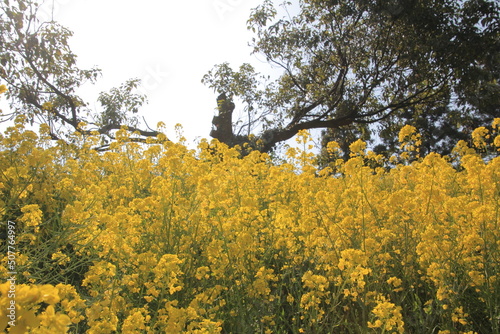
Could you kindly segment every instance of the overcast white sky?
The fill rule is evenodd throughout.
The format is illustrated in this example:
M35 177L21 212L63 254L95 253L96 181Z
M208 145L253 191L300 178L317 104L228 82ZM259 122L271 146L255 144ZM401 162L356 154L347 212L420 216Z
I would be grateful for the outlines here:
M86 68L96 66L102 69L103 75L96 86L85 93L90 106L96 105L98 92L116 87L130 78L139 78L143 80L143 88L148 97L149 103L143 107L142 112L151 127L155 128L158 121L166 122L168 137L174 137L174 127L177 122L183 125L185 135L190 143L202 137L208 138L216 104L216 94L201 83L201 77L216 64L228 61L235 69L247 61L258 67L267 68L256 56L250 56L251 49L248 45L252 35L245 27L251 9L261 4L263 0L199 0L181 1L159 0L46 0L43 15L50 19L53 1L54 19L74 32L70 45L79 58L79 67Z

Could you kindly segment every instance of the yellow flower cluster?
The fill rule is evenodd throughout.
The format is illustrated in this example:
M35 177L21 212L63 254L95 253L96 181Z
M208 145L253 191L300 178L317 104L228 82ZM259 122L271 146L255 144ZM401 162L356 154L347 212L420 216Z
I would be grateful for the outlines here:
M242 159L238 148L229 148L217 142L202 141L196 150L188 149L184 144L164 141L146 146L126 142L129 135L123 128L110 152L99 153L91 149L96 140L75 135L74 145L49 145L47 139L24 129L22 118L0 138L0 211L3 221L17 221L19 289L18 303L19 325L61 332L112 333L367 333L418 332L423 328L437 328L443 333L498 332L500 302L500 225L500 157L484 157L484 146L459 143L459 161L432 153L420 159L416 153L420 140L415 128L404 127L400 137L404 151L411 155L411 165L401 155L392 169L380 168L383 158L367 151L365 142L354 142L349 162L334 161L334 173L319 170L310 151L307 132L299 135L299 147L288 150L288 161L277 163L266 154L251 152ZM491 129L475 131L474 143L498 130L499 119ZM339 152L337 143L327 145L333 156Z
M397 306L393 303L387 301L383 296L377 301L377 305L372 309L371 313L373 314L375 321L371 322L370 320L368 323L368 328L379 328L383 330L383 332L390 333L404 333L404 324L401 312L402 309L401 306Z
M17 333L21 334L28 333L67 333L68 329L71 324L77 324L84 318L79 314L84 306L84 302L79 296L74 288L68 285L58 284L57 286L49 285L30 285L20 284L11 289L11 282L0 284L0 330L5 331L9 326L9 333Z
M483 127L476 128L472 133L472 144L477 150L485 152L491 151L493 152L495 151L500 152L500 118L495 118L490 129Z
M406 125L400 130L398 138L401 144L400 149L404 151L401 154L401 158L404 160L410 160L412 154L417 155L420 150L421 142L421 137L416 128L410 125Z

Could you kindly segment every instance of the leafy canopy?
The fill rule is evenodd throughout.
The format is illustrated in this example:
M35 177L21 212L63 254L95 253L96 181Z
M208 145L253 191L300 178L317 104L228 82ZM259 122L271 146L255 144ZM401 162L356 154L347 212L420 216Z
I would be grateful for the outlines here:
M24 115L32 123L44 123L49 125L51 138L68 140L72 132L76 131L88 137L94 131L100 134L102 139L100 148L107 148L109 142L116 139L114 134L123 126L138 134L133 140L144 141L146 137L155 137L160 133L150 129L141 129L137 115L139 107L146 101L145 96L134 92L139 83L139 79L131 79L119 87L100 94L98 100L102 106L102 112L90 110L79 94L79 88L87 82L94 83L101 73L98 68L82 69L77 66L77 57L71 50L68 42L73 33L54 21L42 22L36 17L40 7L34 0L5 0L0 3L0 79L6 83L9 89L7 95L11 103L12 113L2 115L3 121L12 119L18 115Z
M405 0L383 1L349 0L335 1L303 0L283 3L281 10L271 0L266 0L251 13L247 27L256 34L251 43L253 53L263 55L269 64L282 70L278 78L272 80L257 73L251 65L245 64L236 72L226 63L217 65L203 77L203 82L219 93L225 93L228 99L240 98L248 120L234 124L231 135L215 133L216 138L224 137L229 145L248 140L252 129L261 141L261 151L269 151L279 142L289 139L303 129L330 129L324 136L349 144L345 139L362 136L368 140L376 135L382 143L378 150L392 151L396 145L397 131L406 122L422 128L425 148L442 152L451 149L450 145L475 127L489 122L499 110L499 72L498 41L499 31L498 2L484 0L454 1Z

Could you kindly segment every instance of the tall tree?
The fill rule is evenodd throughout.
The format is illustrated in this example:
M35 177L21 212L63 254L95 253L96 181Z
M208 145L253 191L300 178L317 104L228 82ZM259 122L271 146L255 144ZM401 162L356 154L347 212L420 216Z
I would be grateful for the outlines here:
M395 146L396 131L405 123L415 124L423 133L424 144L429 150L448 151L451 142L499 113L500 100L498 79L500 75L499 42L500 23L498 2L485 0L446 0L442 1L420 0L305 0L293 1L300 8L296 15L287 14L293 4L287 1L282 5L287 15L278 18L278 10L271 0L265 0L262 5L254 9L247 24L256 35L252 41L253 52L264 55L268 63L281 69L283 73L274 81L259 74L247 63L234 72L227 63L216 66L204 76L203 82L220 94L224 93L228 100L238 98L247 117L243 122L215 133L214 137L232 145L244 142L260 142L259 150L269 151L279 142L289 139L302 129L328 129L325 135L340 141L349 139L351 134L378 137L380 151L392 151Z
M131 131L139 134L131 140L144 141L148 137L156 136L159 132L149 129L141 129L137 115L138 109L145 101L145 96L134 92L140 81L136 79L131 79L119 87L100 94L98 100L103 107L101 113L89 110L86 103L78 94L78 89L86 82L95 82L101 71L96 68L85 70L79 68L76 63L77 57L70 49L68 40L73 33L55 22L41 22L36 18L39 7L35 1L27 0L5 0L0 3L0 78L8 84L8 97L11 102L12 111L11 115L3 115L3 119L21 114L25 115L30 122L46 123L50 126L51 136L55 139L66 139L69 132L77 131L86 136L96 132L103 137L102 147L106 147L110 141L114 140L114 132L125 125ZM86 128L81 126L82 122L88 124Z

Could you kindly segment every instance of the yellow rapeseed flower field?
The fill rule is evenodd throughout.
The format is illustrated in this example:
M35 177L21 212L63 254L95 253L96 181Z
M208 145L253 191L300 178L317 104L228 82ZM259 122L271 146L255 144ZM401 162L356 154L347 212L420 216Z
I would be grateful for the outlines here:
M367 151L365 142L353 142L350 161L333 161L330 167L319 170L309 149L307 132L299 134L299 147L289 151L285 162L275 163L268 155L254 152L241 159L237 148L230 149L218 143L202 141L196 151L181 144L161 139L146 146L126 142L129 135L124 129L110 151L101 154L91 149L96 140L75 135L73 144L51 144L42 127L40 136L25 129L21 118L0 137L0 198L1 230L10 233L6 222L15 223L15 231L2 241L2 277L10 278L8 244L15 237L15 298L9 297L13 280L0 283L0 331L11 333L461 333L500 333L500 160L497 156L499 119L491 127L475 130L470 146L462 141L450 158L432 153L422 158L417 151L421 141L416 129L406 126L401 131L401 155L388 159ZM15 322L7 316L13 299ZM340 148L332 142L328 147L334 155Z

